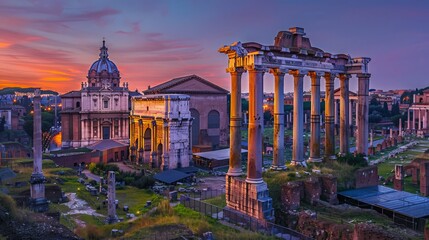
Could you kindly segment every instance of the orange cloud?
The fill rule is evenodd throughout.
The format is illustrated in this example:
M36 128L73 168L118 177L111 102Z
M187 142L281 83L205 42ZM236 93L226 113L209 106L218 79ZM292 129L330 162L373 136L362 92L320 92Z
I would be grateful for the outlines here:
M6 48L10 46L12 44L10 43L4 42L0 42L0 48Z

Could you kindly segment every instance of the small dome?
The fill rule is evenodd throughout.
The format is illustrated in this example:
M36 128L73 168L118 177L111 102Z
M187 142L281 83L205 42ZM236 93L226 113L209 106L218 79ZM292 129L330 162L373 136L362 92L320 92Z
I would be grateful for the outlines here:
M103 45L100 49L100 55L99 53L100 58L92 64L89 70L88 74L89 74L94 70L95 70L97 74L98 74L105 70L110 74L117 73L119 73L118 69L114 63L108 58L108 49L105 45L105 40L103 40Z

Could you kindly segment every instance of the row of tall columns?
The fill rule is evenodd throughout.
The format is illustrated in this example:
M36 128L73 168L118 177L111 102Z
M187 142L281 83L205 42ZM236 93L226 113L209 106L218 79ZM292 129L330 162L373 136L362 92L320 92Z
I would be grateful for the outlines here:
M418 131L419 130L423 129L427 129L428 111L429 110L424 108L421 108L417 109L408 109L408 114L407 129L410 130L415 130L416 128L416 122L418 118L417 126ZM410 121L410 111L414 111L413 112L412 124ZM422 116L422 111L424 112L424 116ZM417 114L418 112L418 116L417 118Z
M262 183L263 109L263 84L264 68L254 67L248 70L249 80L248 152L247 183ZM231 78L231 90L230 149L229 176L238 176L242 174L241 167L241 79L244 68L235 68L230 70ZM294 80L293 132L292 165L306 165L304 158L303 129L304 116L303 103L303 79L307 72L292 69L288 73L292 75ZM283 169L285 164L284 153L284 80L285 71L280 69L270 69L275 78L274 121L274 142L273 169ZM321 73L310 72L312 97L310 126L311 130L310 161L316 162L321 161L320 150L320 82ZM359 130L357 152L367 154L368 138L368 95L370 74L358 74L358 90L357 123ZM335 137L334 86L335 74L325 73L324 76L326 85L325 104L325 156L335 160ZM349 99L349 74L339 74L341 92L340 103L340 154L347 154L349 150L349 127L351 115L351 109Z

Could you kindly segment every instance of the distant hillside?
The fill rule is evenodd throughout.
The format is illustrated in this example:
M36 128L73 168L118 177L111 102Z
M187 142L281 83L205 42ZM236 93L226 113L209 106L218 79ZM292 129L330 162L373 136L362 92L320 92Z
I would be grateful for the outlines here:
M37 88L27 88L13 87L9 87L11 88L6 88L0 89L0 95L14 94L16 92L20 92L24 93L31 92L35 92L33 91ZM50 90L41 90L41 94L53 94L58 95L58 92L57 92Z

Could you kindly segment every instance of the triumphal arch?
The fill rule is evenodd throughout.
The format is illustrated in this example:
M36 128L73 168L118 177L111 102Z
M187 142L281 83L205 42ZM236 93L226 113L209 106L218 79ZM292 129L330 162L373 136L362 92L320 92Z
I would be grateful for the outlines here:
M192 119L189 107L190 96L182 94L155 94L151 95L139 96L131 98L130 129L130 158L137 163L148 163L150 167L159 168L162 170L173 169L183 167L188 167L192 156L191 139L192 123Z
M356 74L358 83L357 144L357 152L367 155L368 147L368 96L370 75L368 71L368 64L371 58L363 57L353 58L345 54L332 54L312 46L309 38L305 37L304 28L294 27L286 31L280 31L274 39L274 45L265 45L253 42L242 43L238 42L221 47L218 51L228 56L228 66L226 70L230 73L231 79L230 151L229 170L226 179L226 193L227 207L242 212L259 219L273 219L272 201L268 194L267 184L262 180L263 104L263 88L264 74L269 73L274 75L275 86L274 105L274 134L273 169L285 169L284 146L284 77L287 73L293 76L294 91L293 110L293 144L291 164L306 166L304 155L303 130L304 123L303 94L303 82L307 76L311 82L311 121L310 158L306 161L321 162L323 157L335 159L334 108L334 81L339 78L340 84L340 153L345 154L349 152L349 97L349 80L352 74ZM248 145L247 174L246 178L242 180L241 157L241 77L244 72L248 73L249 90ZM322 76L325 80L325 156L321 156L320 152L320 80Z

